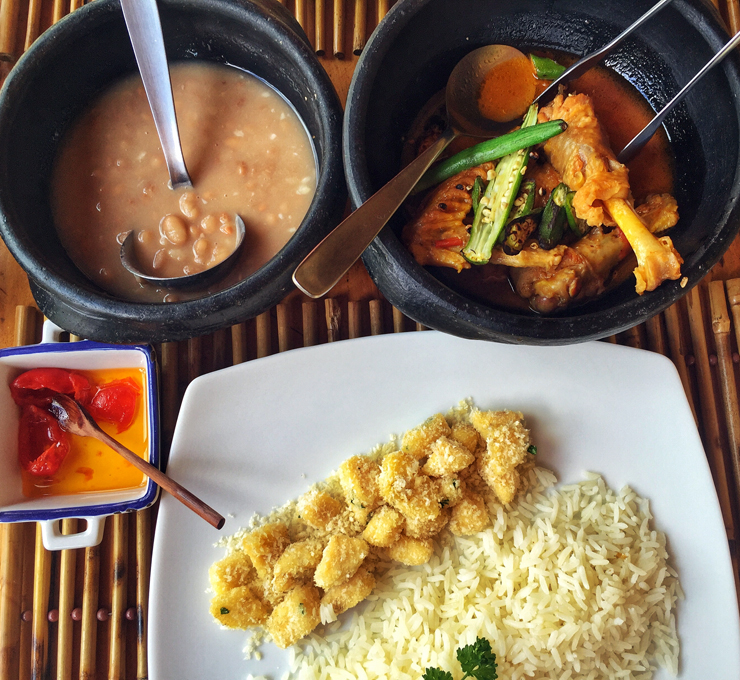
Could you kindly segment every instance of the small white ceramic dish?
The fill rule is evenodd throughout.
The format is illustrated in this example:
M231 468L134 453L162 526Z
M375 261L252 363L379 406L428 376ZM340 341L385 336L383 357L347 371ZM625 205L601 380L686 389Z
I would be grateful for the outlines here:
M159 467L159 441L156 367L153 352L149 346L111 345L85 341L72 343L57 342L61 329L47 321L44 326L44 336L41 344L0 350L0 473L0 522L40 521L44 546L49 550L57 550L95 546L102 540L106 515L141 509L155 502L159 488L150 480L142 487L137 489L54 496L30 499L23 496L20 468L17 459L19 410L11 396L9 386L13 379L22 372L33 368L54 367L72 370L92 370L120 368L144 368L146 373L145 404L148 414L149 442L148 461ZM71 517L86 520L86 527L77 534L62 534L60 524L62 519Z
M480 408L509 408L523 411L532 429L540 464L555 471L562 483L583 480L585 471L601 472L612 489L628 484L650 500L656 528L666 532L671 556L687 598L678 604L678 629L681 645L679 679L736 680L740 669L740 632L737 601L727 539L709 467L675 367L668 359L647 351L601 343L551 347L522 347L466 340L432 331L360 339L292 351L206 375L192 382L183 399L167 471L207 502L216 500L228 519L222 533L226 536L247 525L253 512L265 513L298 496L352 455L367 452L375 445L470 396ZM152 563L149 628L149 670L151 680L244 680L250 673L279 680L288 669L288 652L265 643L261 660L244 661L245 632L221 630L209 614L208 567L224 554L212 529L172 498L165 496L160 504ZM663 680L670 676L661 670L653 678Z

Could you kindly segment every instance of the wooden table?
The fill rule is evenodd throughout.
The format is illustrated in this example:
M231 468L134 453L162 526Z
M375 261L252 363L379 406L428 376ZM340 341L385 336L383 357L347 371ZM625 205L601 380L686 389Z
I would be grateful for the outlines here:
M146 636L149 561L157 507L131 515L119 515L109 520L103 543L96 548L51 554L44 550L34 524L0 525L0 680L35 678L148 678ZM705 279L681 301L646 323L607 340L644 348L670 356L677 367L697 421L718 492L737 577L736 539L740 524L740 413L737 390L740 326L740 237ZM424 330L386 303L359 262L323 301L312 301L296 291L260 317L207 336L156 346L160 359L164 448L168 446L186 384L202 373L291 348L379 333ZM389 0L288 0L288 6L304 27L344 102L361 46L388 9ZM13 62L45 28L82 4L82 0L0 0L0 60L0 81L6 76ZM0 347L38 341L41 318L35 307L25 274L0 242ZM734 33L740 28L740 0L719 0L719 10ZM76 520L70 520L64 529L73 532Z

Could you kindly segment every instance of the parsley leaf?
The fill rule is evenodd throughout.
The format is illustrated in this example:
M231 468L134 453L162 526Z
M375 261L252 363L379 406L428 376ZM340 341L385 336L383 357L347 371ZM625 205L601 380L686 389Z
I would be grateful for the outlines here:
M497 672L496 657L491 648L490 643L487 639L481 638L477 638L475 643L458 649L457 654L457 658L466 677L472 677L478 680L497 680Z
M425 680L453 680L453 677L451 673L441 670L437 668L431 667L432 668L427 668L422 677Z
M537 455L537 449L536 445L531 445L527 448L527 452L531 454L532 455Z

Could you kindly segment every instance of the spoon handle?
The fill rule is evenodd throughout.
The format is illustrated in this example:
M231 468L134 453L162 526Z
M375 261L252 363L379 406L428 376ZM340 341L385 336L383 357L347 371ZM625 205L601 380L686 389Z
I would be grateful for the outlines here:
M169 173L173 189L185 186L193 186L186 168L181 146L161 25L156 0L120 0L125 21L156 127Z
M95 424L91 423L95 438L102 441L137 468L143 472L157 484L217 529L221 528L225 522L225 518L208 505L157 468L131 451L105 432Z
M293 275L293 281L300 290L312 298L320 297L329 291L351 267L382 229L411 191L421 177L445 148L458 134L451 128L447 128L441 137L352 213L326 236L306 257L298 266Z
M641 149L646 144L661 125L664 119L670 112L689 92L704 75L719 63L740 44L740 31L719 51L655 116L623 149L618 155L619 163L626 163L636 156Z
M583 74L600 61L613 50L627 37L635 30L671 2L673 0L661 0L611 41L603 47L587 55L568 68L543 91L534 101L542 105L546 104L557 95L559 85L567 83Z

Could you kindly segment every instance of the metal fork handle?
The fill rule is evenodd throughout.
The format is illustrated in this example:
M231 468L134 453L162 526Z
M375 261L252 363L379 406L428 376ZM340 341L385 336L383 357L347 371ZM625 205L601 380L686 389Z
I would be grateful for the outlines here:
M192 185L185 163L179 135L169 72L162 31L156 0L120 0L125 21L151 110L164 155L173 189Z
M633 158L650 139L660 126L665 118L675 106L682 100L707 72L717 65L740 44L740 31L724 46L655 116L624 148L618 155L619 163L626 163Z
M620 44L627 37L640 26L669 4L673 0L661 0L605 46L581 59L567 69L556 79L536 98L535 102L541 105L548 103L557 95L559 86L577 78L599 62Z

